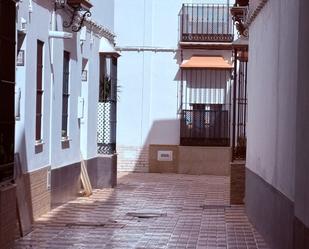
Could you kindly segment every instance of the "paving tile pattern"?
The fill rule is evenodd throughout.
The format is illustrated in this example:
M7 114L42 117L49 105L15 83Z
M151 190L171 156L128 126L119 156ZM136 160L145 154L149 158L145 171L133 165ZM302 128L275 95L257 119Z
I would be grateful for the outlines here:
M111 189L95 190L93 195L89 198L81 197L57 208L37 220L34 226L34 231L27 236L16 241L14 249L32 249L36 248L43 249L74 249L115 248L119 249L140 248L194 248L217 249L268 249L266 244L249 222L244 212L244 206L229 206L229 177L199 176L172 174L149 174L137 173L123 174L119 175L117 188ZM143 214L151 216L151 218L143 218L135 217L131 214Z

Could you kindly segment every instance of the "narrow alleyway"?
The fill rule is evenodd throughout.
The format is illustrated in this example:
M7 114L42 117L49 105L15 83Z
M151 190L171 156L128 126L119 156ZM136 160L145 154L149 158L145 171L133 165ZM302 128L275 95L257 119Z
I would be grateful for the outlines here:
M96 190L90 198L81 197L55 209L42 217L35 223L33 232L24 238L17 241L15 248L45 248L69 249L114 248L185 248L226 249L268 249L261 237L250 224L244 212L244 206L229 206L229 177L199 176L172 174L139 174L120 174L117 189Z

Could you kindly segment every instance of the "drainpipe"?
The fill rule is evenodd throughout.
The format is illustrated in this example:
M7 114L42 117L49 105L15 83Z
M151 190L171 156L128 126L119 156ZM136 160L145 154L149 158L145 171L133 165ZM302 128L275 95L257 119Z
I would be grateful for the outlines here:
M184 69L180 68L181 76L180 92L180 107L178 111L179 114L179 111L181 115L180 116L182 115L183 105L183 70ZM183 60L183 50L181 50L181 63Z
M144 46L125 46L123 47L115 47L116 50L120 52L123 51L127 51L144 52L146 51L151 52L170 52L175 53L180 50L177 48L160 47Z
M50 47L51 59L50 57L51 61L52 72L53 74L53 69L54 59L53 55L54 49L54 39L51 39L55 37L51 36L49 37L50 39ZM51 23L51 31L49 31L49 33L52 32L56 32L56 23L55 8L52 12Z
M33 12L33 7L32 0L29 0L28 10L30 14Z
M50 55L51 77L50 96L50 109L49 107L50 113L50 126L49 135L50 143L49 156L50 166L52 166L52 155L53 139L52 132L53 112L52 105L53 107L54 91L54 39L51 35L49 38L50 48ZM55 9L52 10L51 23L51 31L55 31L56 29L56 18ZM48 179L50 176L50 172L48 175Z

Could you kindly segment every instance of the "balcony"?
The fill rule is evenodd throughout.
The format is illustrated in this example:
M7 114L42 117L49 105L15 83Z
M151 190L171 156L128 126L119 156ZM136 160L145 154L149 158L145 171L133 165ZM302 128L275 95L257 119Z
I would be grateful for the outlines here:
M181 120L181 124L180 128L181 132L180 144L186 146L229 146L229 133L228 129L229 125L229 114L227 110L182 110Z
M234 31L233 26L232 17L230 13L230 6L221 4L183 4L180 14L180 42L220 42L229 43L233 41L234 37Z

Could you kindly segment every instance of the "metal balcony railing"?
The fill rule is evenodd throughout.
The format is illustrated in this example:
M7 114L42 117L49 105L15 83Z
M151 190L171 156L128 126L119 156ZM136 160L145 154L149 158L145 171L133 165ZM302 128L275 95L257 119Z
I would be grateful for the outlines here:
M183 4L182 9L180 13L180 26L181 30L180 39L181 42L232 42L234 38L234 31L232 17L230 13L230 5L214 4Z
M181 116L180 137L180 144L187 146L229 146L230 141L229 134L229 116L228 111L224 110L220 110L216 111L212 110L182 110Z

